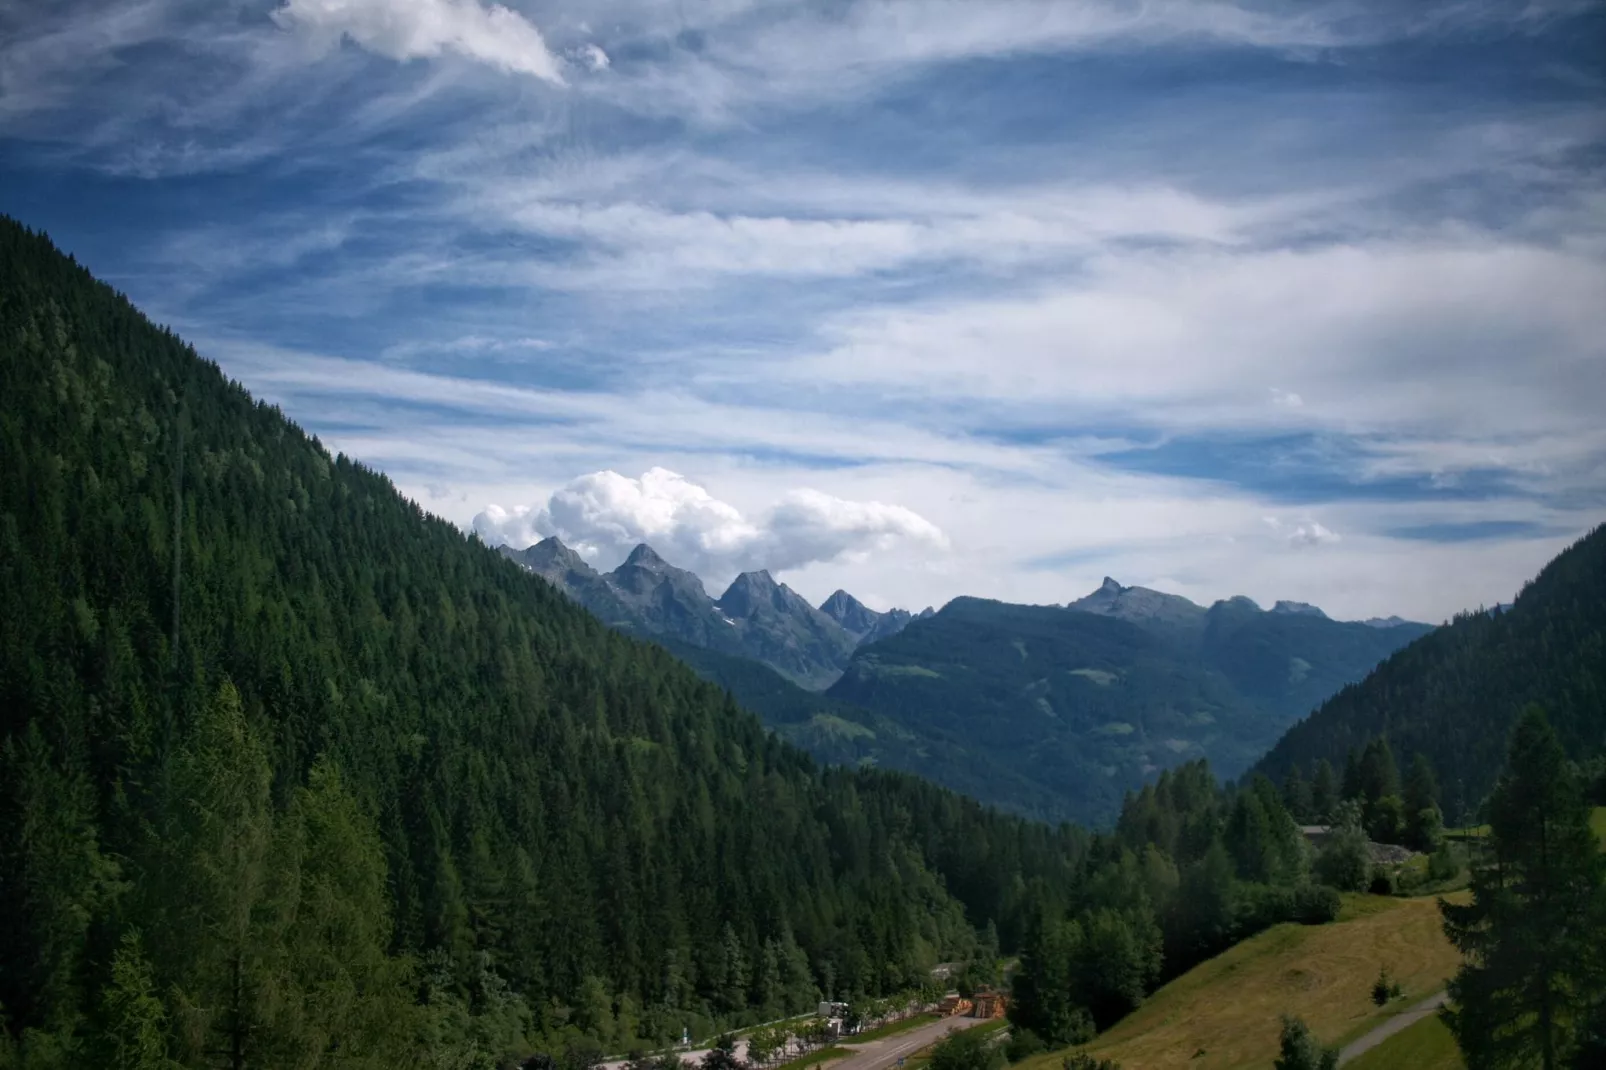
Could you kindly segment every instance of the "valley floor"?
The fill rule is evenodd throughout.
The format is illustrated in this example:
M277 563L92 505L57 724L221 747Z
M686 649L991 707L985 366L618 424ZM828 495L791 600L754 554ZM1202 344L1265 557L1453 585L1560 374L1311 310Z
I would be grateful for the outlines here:
M1280 925L1237 946L1177 978L1152 995L1142 1007L1084 1049L1102 1058L1111 1058L1127 1070L1269 1070L1277 1055L1281 1013L1301 1016L1324 1045L1339 1046L1358 1039L1382 1023L1442 990L1459 963L1459 956L1443 935L1436 900L1349 896L1339 921L1323 926ZM1384 965L1404 989L1403 998L1378 1009L1370 999L1371 985ZM1023 1070L1057 1070L1064 1053L1051 1053L1022 1063Z

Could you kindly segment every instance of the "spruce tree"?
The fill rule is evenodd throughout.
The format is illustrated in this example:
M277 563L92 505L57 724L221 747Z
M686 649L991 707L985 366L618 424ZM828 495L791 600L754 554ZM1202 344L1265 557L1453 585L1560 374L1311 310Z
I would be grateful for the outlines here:
M1311 816L1317 823L1328 824L1332 822L1334 810L1339 800L1339 787L1335 772L1330 762L1323 758L1316 765L1311 784Z
M1571 1058L1582 1018L1598 1000L1597 949L1603 937L1597 906L1603 879L1603 860L1588 824L1589 811L1544 712L1533 705L1524 712L1510 739L1507 768L1488 804L1490 829L1484 862L1473 870L1471 904L1440 903L1446 933L1465 958L1449 988L1453 1005L1444 1015L1467 1061L1474 1070L1537 1065L1546 1070L1558 1070Z

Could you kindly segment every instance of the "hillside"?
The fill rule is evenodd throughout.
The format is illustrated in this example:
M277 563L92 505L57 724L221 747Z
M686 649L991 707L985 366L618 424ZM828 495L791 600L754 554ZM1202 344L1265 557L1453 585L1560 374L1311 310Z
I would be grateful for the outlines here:
M1124 795L1160 770L1203 757L1224 777L1242 774L1293 719L1424 630L1424 625L1382 629L1311 614L1263 611L1245 598L1201 608L1183 599L1107 582L1100 591L1068 608L1016 605L969 598L956 599L934 616L858 651L844 676L825 693L917 739L941 737L953 741L987 764L1012 770L1053 800L1050 816L1093 822L1109 821ZM965 789L1001 806L1023 808L1014 785L1001 781ZM947 776L919 756L902 767L950 784Z
M1303 1018L1323 1043L1336 1046L1363 1034L1395 1012L1441 990L1459 964L1459 955L1444 937L1435 900L1350 897L1338 922L1321 927L1276 926L1201 964L1157 990L1137 1010L1082 1050L1137 1070L1269 1070L1278 1052L1279 1016L1286 1012ZM1385 964L1404 989L1404 998L1380 1010L1370 999L1370 985ZM1063 1053L1052 1053L1021 1063L1022 1070L1058 1070Z
M1425 754L1442 775L1447 808L1452 814L1475 807L1492 787L1504 761L1506 739L1523 706L1533 701L1543 704L1568 754L1579 759L1606 751L1606 528L1597 528L1550 562L1505 611L1467 613L1395 654L1360 683L1344 689L1285 734L1255 768L1279 781L1295 763L1308 771L1322 758L1342 769L1348 751L1386 734L1396 755Z
M965 739L952 737L927 724L916 732L887 717L801 687L764 664L745 657L723 654L666 638L655 640L706 679L729 691L740 705L760 716L768 728L822 762L853 767L862 766L917 772L924 778L971 797L985 799L1027 817L1054 820L1064 812L1055 793L1032 780L1010 764L991 760Z
M250 1048L252 1065L318 1065L335 1049L369 1065L469 1064L520 1049L529 1037L577 1037L617 1046L808 1007L822 989L875 994L922 980L931 963L965 955L989 920L1007 944L1021 929L1024 887L1061 894L1081 862L1085 835L1009 819L907 777L821 769L663 651L613 631L554 590L400 496L385 478L320 445L34 234L0 220L0 632L0 987L6 1029L47 1066L109 1062L115 1038L167 1037L187 1066L211 1051Z

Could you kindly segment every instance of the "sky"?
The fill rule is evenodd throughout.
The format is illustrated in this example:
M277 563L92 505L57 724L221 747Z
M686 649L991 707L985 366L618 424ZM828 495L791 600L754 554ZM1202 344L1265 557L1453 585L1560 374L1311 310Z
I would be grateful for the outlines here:
M1225 0L134 0L0 0L0 210L38 229L328 445L382 470L422 506L495 544L558 535L607 570L642 540L719 591L738 571L765 567L816 603L841 586L876 608L937 606L960 594L1051 604L1081 597L1107 576L1208 601L1234 595L1311 602L1344 619L1394 614L1429 621L1509 599L1550 558L1606 516L1606 3L1551 0L1232 2Z

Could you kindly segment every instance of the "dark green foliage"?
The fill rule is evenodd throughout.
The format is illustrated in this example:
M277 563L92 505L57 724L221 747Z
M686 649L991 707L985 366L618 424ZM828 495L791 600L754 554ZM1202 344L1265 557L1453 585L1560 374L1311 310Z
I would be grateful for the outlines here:
M1542 709L1530 706L1511 734L1508 765L1488 803L1490 833L1480 863L1473 869L1471 904L1440 903L1446 933L1465 958L1449 988L1453 1003L1443 1014L1471 1068L1538 1066L1551 1070L1569 1063L1606 995L1599 950L1606 938L1601 899L1606 864L1588 824L1589 810L1560 744Z
M1330 834L1317 856L1314 865L1315 874L1321 882L1343 891L1361 891L1369 885L1371 865L1364 834L1352 826L1339 826Z
M1456 823L1490 791L1505 762L1504 742L1525 703L1543 704L1565 753L1582 761L1606 750L1606 527L1598 527L1552 560L1503 613L1468 612L1394 654L1361 683L1346 688L1289 731L1256 767L1279 781L1295 763L1309 769L1319 758L1336 762L1349 752L1385 735L1398 753L1423 753L1445 779L1440 807Z
M1011 1063L1016 1063L1047 1050L1047 1046L1041 1037L1031 1030L1026 1028L1013 1029L1005 1048L1006 1059Z
M1208 610L1193 606L1192 625L1147 624L1082 610L958 598L932 617L861 649L827 696L862 709L916 741L938 741L933 765L919 755L905 767L1011 808L1046 817L1103 823L1116 814L1124 791L1139 787L1152 768L1202 756L1225 775L1237 775L1270 745L1285 726L1344 684L1357 679L1422 628L1382 629L1222 603ZM966 779L949 757L956 746L1007 777ZM888 748L887 761L908 761Z
M983 798L1027 816L1052 818L1065 812L1057 790L1026 777L1008 761L979 752L964 735L951 736L930 725L920 725L918 734L890 718L830 696L806 690L761 662L710 650L660 636L653 639L703 676L731 693L743 707L757 713L772 730L826 764L865 765L912 772L974 798Z
M1304 883L1294 888L1293 919L1308 925L1324 924L1336 920L1342 908L1342 898L1336 887L1326 884Z
M1280 1045L1280 1053L1274 1064L1276 1070L1336 1070L1338 1063L1338 1050L1322 1048L1302 1020L1296 1017L1284 1015L1282 1019Z
M1333 812L1339 800L1339 785L1333 766L1325 757L1317 762L1311 785L1311 805L1310 818L1313 823L1330 823L1333 819Z
M1290 815L1296 822L1305 823L1315 821L1315 810L1312 787L1304 778L1299 767L1295 766L1290 771L1283 784L1282 795L1284 804Z
M934 1048L928 1063L929 1070L999 1070L1005 1063L1005 1055L1002 1045L993 1037L974 1029L964 1029L952 1033Z
M0 231L0 787L0 988L8 1039L33 1064L85 1065L101 1045L155 1060L159 1032L171 1059L278 1065L405 1065L481 1062L569 1044L625 1045L806 1008L826 984L849 995L886 993L920 980L934 961L966 955L990 918L1008 947L1018 941L1030 904L1067 902L1083 868L1086 834L1025 823L900 775L819 768L661 650L614 633L539 581L398 495L386 479L324 449L36 236L8 222Z
M1386 966L1380 969L1379 977L1374 981L1371 991L1371 997L1374 1004L1381 1007L1402 995L1402 988L1397 981L1393 980Z

